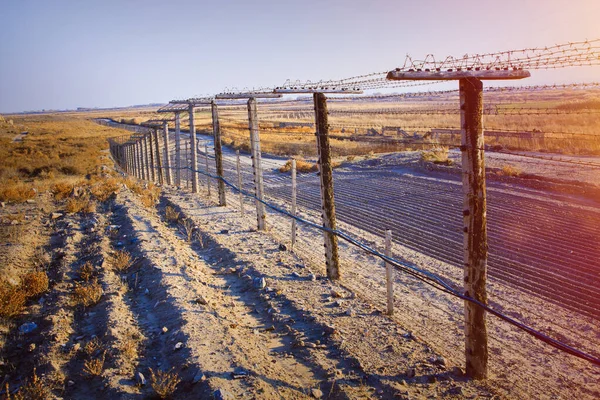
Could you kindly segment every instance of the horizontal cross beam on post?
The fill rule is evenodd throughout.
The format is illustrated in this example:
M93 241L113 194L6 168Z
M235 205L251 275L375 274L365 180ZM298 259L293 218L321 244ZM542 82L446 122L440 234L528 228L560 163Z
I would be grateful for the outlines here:
M214 98L189 98L191 99L183 100L172 100L168 103L173 104L177 104L181 105L182 104L195 106L198 105L211 105L214 100Z
M520 69L512 70L455 70L439 71L435 70L415 71L400 71L394 70L387 73L386 80L455 80L467 78L476 78L482 80L516 80L530 77L529 71Z
M172 104L170 103L158 109L157 112L160 113L174 112L175 113L180 112L184 112L188 110L188 105L186 104Z
M312 94L316 93L331 94L361 94L364 92L360 89L348 88L301 88L278 88L274 89L274 93L281 94Z
M242 93L223 93L215 95L215 99L238 99L259 98L281 98L283 94L259 92L255 92L257 93L251 92L246 92Z

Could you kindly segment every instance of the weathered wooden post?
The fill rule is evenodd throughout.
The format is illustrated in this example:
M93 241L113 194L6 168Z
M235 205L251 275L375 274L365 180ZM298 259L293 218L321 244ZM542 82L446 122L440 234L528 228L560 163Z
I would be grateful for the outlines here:
M387 79L396 80L459 80L459 86L461 117L461 141L463 196L464 266L464 294L483 304L487 304L486 286L488 249L487 236L485 174L484 157L483 112L482 80L490 79L494 80L521 79L531 76L528 71L517 69L489 69L476 67L444 71L435 68L422 70L403 71L398 69L388 73ZM482 308L470 301L465 301L465 337L466 375L474 379L487 379L488 349L486 314Z
M333 174L331 162L331 151L329 139L328 113L325 94L321 93L314 93L315 114L319 172L321 184L322 216L323 226L328 230L324 232L325 239L326 261L327 276L331 279L341 279L341 273L339 264L338 245L338 238L332 231L337 229L333 183Z
M165 157L165 169L166 181L167 185L172 185L172 179L171 164L169 148L170 148L169 143L169 132L168 123L166 120L163 124L164 145Z
M223 172L222 147L221 138L221 132L218 114L218 108L217 104L213 101L211 105L212 116L213 126L213 135L215 158L216 173L219 178L217 181L218 192L219 198L219 206L226 206L226 201L225 186Z
M198 182L197 169L198 171L196 147L195 143L196 137L194 122L194 105L190 103L189 108L189 121L190 141L189 141L191 152L191 163L190 167L191 171L191 179L192 193L198 193Z
M255 201L257 213L257 230L266 230L266 213L264 204L262 202L264 199L264 186L262 173L259 130L257 110L256 98L278 98L282 96L281 94L262 92L246 92L244 93L223 93L214 97L218 99L248 99L248 117L250 136L251 155L254 175Z
M393 267L391 263L387 262L385 263L386 269L386 279L387 301L387 314L391 316L393 313L394 305L393 282ZM385 243L385 256L392 258L392 230L386 230Z
M315 117L319 172L321 188L322 221L324 229L324 242L326 262L326 271L329 279L336 280L341 278L338 250L338 239L335 233L336 227L336 221L331 158L331 151L329 139L328 113L325 93L336 94L360 94L361 90L345 87L321 87L308 85L294 88L276 88L273 93L289 94L312 93L313 95Z
M251 154L253 168L257 216L257 226L258 230L266 230L266 212L265 207L262 201L264 201L264 190L263 175L261 163L261 157L260 140L258 120L256 102L256 98L249 98L247 103L248 107L248 111L250 138Z
M211 179L209 175L210 174L208 156L208 147L206 143L205 145L205 165L207 176L207 198L210 199L211 195Z
M150 164L152 181L156 183L156 178L155 157L153 141L154 141L152 133L154 129L150 129L148 135L148 142L150 153Z
M242 189L243 191L242 181L241 168L240 151L236 149L236 164L237 176L237 180L239 191L240 212L242 217L244 216L244 209L243 196Z
M292 188L291 211L291 215L296 216L297 187L296 164L296 160L294 157L291 161L291 172ZM292 219L291 236L291 248L294 248L296 241L296 237L297 223L295 219Z
M175 112L175 130L176 152L176 158L175 162L176 168L176 181L175 183L177 187L181 187L181 170L182 166L181 161L181 144L180 121L180 112Z
M150 148L148 141L148 136L145 132L143 135L143 143L145 158L145 162L146 180L148 181L153 180L153 175L151 174L152 168L149 151L149 146Z
M158 182L161 186L163 183L163 177L162 158L161 154L159 141L158 128L154 128L153 131L156 156L156 161L158 177Z
M141 181L146 179L145 172L145 167L143 159L143 150L142 145L144 140L138 137L136 144L138 151L138 163L140 170L140 177Z
M190 158L189 153L189 143L187 140L185 143L185 155L186 175L186 188L189 189L190 187L190 179L189 160Z

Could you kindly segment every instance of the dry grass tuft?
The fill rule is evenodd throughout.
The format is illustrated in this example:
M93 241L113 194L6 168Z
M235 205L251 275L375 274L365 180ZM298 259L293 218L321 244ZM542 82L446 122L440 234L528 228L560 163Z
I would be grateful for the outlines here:
M433 149L429 151L421 151L421 160L427 162L431 162L435 164L447 165L449 166L453 164L453 161L448 158L449 151L448 147L445 147L437 149Z
M111 264L114 270L121 272L125 272L130 268L134 261L129 253L123 250L117 250L112 257Z
M13 318L19 315L22 311L25 305L27 298L25 291L19 286L13 286L5 282L0 282L0 316L6 318Z
M51 398L51 392L49 387L38 377L36 373L36 369L34 367L32 378L28 381L26 385L20 388L15 394L11 396L8 389L8 383L6 386L7 400L45 400Z
M85 361L83 369L84 374L91 378L101 375L103 371L106 353L105 350L100 357L90 360Z
M49 282L47 274L43 270L38 272L31 272L26 274L23 278L21 283L21 287L27 298L28 297L35 297L40 295L48 290Z
M86 213L92 213L96 212L96 202L88 196L84 196L77 198L69 198L66 203L65 208L66 213L77 213L81 212Z
M90 340L83 346L83 350L87 355L91 357L93 354L102 348L102 345L100 341L97 337L94 337L94 338Z
M500 175L516 177L520 176L522 174L522 170L517 167L510 165L505 165L501 167Z
M138 195L140 198L142 205L149 208L154 206L158 201L160 194L160 189L152 183L147 183L147 185L143 186L132 179L124 181L128 188Z
M178 221L180 216L180 212L176 211L172 206L167 206L165 209L165 217L168 222L176 222Z
M53 192L55 200L60 200L68 198L72 192L75 185L62 181L61 182L57 182L52 188L52 194Z
M165 399L171 397L175 391L177 386L181 380L176 372L172 372L173 370L167 372L159 370L155 373L150 367L150 373L151 385L155 392L161 399Z
M136 359L138 355L138 346L136 341L130 338L126 338L119 343L117 348L124 359L130 362Z
M101 202L104 202L111 198L114 193L118 191L120 186L118 180L114 178L106 179L100 181L99 183L92 186L91 191L92 195L96 198Z
M73 302L74 300L75 305L81 305L85 307L89 307L94 305L98 303L102 297L103 291L102 286L96 281L83 284L76 284L72 294Z
M193 223L190 219L183 219L179 221L179 230L182 235L184 235L185 238L188 243L191 243L192 241L195 227Z
M318 169L318 165L315 163L310 163L305 161L301 159L296 159L296 168L297 172L301 172L305 173L310 172L316 172ZM283 166L279 168L279 172L285 173L290 172L292 167L292 160L288 160Z
M82 280L86 282L88 282L95 276L96 272L94 266L88 260L79 270L79 275Z
M0 181L0 201L21 203L36 196L36 192L32 185L22 182L11 180L6 180L4 181Z

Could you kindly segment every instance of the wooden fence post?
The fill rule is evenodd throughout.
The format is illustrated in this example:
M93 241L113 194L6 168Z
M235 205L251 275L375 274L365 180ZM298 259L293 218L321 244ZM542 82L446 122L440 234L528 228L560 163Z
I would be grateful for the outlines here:
M243 188L242 183L241 166L240 155L240 151L236 149L236 159L237 179L238 187L240 191L239 192L240 211L242 218L244 215L244 207L242 190Z
M136 145L138 149L138 163L140 167L140 177L141 181L146 179L145 172L145 168L143 158L143 152L142 147L143 141L138 138Z
M167 185L172 185L172 177L171 164L169 148L169 133L168 122L165 121L163 126L164 130L164 140L165 162L165 167L166 181Z
M291 161L291 171L292 189L291 210L291 214L296 217L296 208L297 192L296 159L293 158ZM296 241L296 237L297 223L295 219L292 219L291 236L291 249L295 246Z
M391 263L387 262L385 263L386 269L386 278L387 300L387 314L391 316L393 313L394 305L393 282L393 267ZM385 243L385 256L392 258L392 230L386 230Z
M223 172L222 147L221 138L221 132L218 114L218 107L214 100L211 104L212 117L213 123L213 139L214 145L215 159L216 173L219 178L217 181L218 192L219 202L219 206L226 206L226 201L225 186Z
M150 182L153 178L151 174L151 170L152 170L150 159L148 138L147 134L144 134L143 140L145 159L146 180Z
M156 182L155 158L155 157L153 145L153 141L152 130L148 133L148 144L150 156L150 163L152 182Z
M322 216L323 226L330 230L336 230L336 221L332 171L331 158L331 152L329 140L327 107L326 100L326 96L322 93L314 93L314 98L317 144L318 144L319 169L321 186ZM338 251L338 239L336 235L330 232L324 232L326 256L326 265L327 275L329 279L336 280L341 278Z
M256 100L255 98L249 98L247 103L248 107L248 114L250 137L252 163L253 165L254 183L255 189L257 217L257 226L258 230L266 230L266 213L264 204L260 201L264 201L264 190L261 160L260 140Z
M480 79L474 78L464 78L459 80L459 86L461 113L461 136L462 172L464 203L463 213L464 231L464 281L465 295L472 297L482 303L487 304L486 284L488 247L486 221L486 191L484 158L483 113L483 85ZM487 378L488 345L486 321L486 313L481 307L466 301L465 306L465 332L466 374L475 379L483 379Z
M188 160L190 160L189 151L188 146L189 148L189 142L186 141L185 144L185 157L186 175L185 173L186 179L186 188L189 189L190 185L190 175L189 164Z
M180 112L175 112L175 130L176 154L175 161L176 173L175 183L177 187L181 186L181 144L180 121Z
M198 170L197 163L196 138L194 122L194 107L191 103L189 106L189 122L190 138L191 160L191 173L192 193L198 193L198 177L196 171Z
M210 200L211 194L211 179L209 175L207 175L211 172L209 170L208 151L208 147L206 143L205 146L205 164L207 176L207 198L209 198Z
M156 161L158 177L158 182L161 186L163 183L163 177L162 158L160 148L159 140L158 129L153 129L154 139L155 148L156 154Z

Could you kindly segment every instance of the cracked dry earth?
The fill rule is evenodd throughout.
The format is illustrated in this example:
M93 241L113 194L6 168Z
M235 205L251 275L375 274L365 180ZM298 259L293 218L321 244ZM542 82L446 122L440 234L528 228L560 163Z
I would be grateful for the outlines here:
M39 329L29 334L18 333L18 322L5 336L3 352L3 386L8 382L12 394L27 382L34 368L52 398L79 399L104 398L132 399L157 397L151 376L163 370L179 378L172 398L258 398L350 398L500 398L487 384L465 380L461 369L450 364L426 344L351 291L328 280L267 234L253 230L254 219L250 216L242 217L233 208L209 206L196 197L165 189L157 207L144 208L135 194L124 188L95 214L79 215L68 214L55 220L45 220L51 257L51 290L29 308L24 320L36 322ZM102 290L99 303L85 307L73 305L72 292L82 281L83 271L90 266ZM166 219L166 206L179 211L179 219L189 219L197 228L189 241L179 225ZM125 251L133 257L129 267L120 271L111 266L115 253ZM100 373L94 376L86 371L91 360L102 360Z

